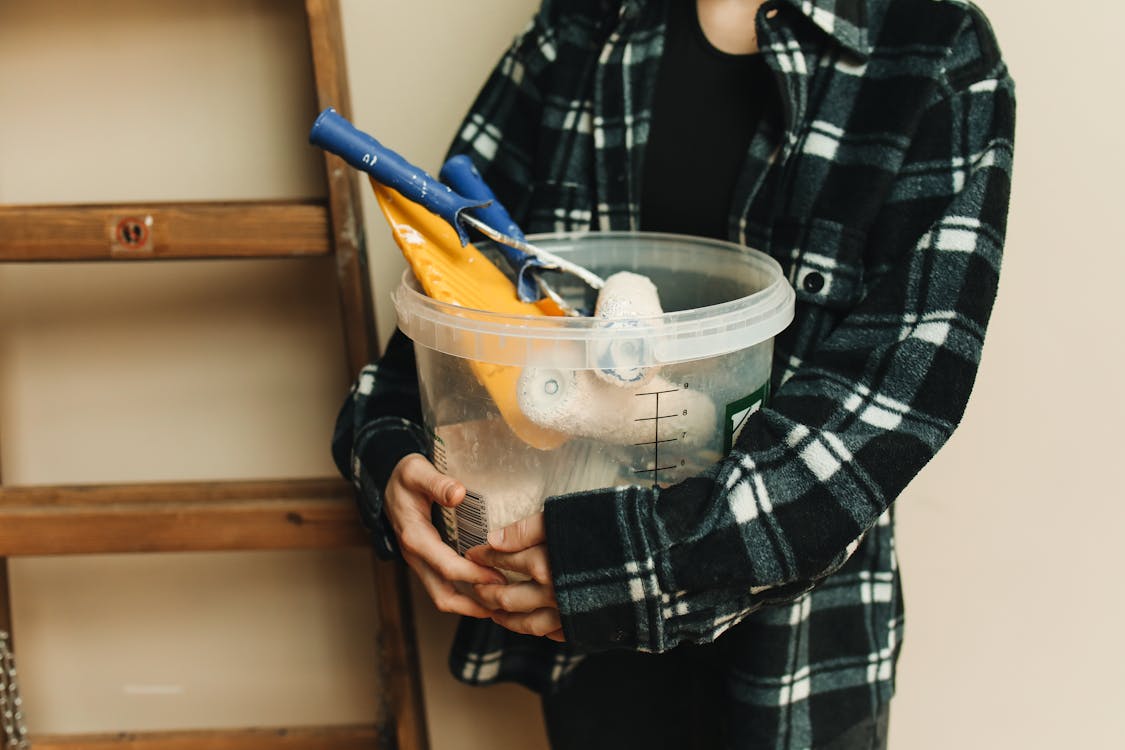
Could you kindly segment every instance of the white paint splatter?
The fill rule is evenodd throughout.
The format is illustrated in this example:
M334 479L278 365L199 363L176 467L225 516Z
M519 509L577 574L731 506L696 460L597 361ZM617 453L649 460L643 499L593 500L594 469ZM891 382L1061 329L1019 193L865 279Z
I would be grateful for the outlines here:
M411 245L418 246L425 244L425 239L417 230L410 226L405 224L394 224L394 230L397 236L404 242Z

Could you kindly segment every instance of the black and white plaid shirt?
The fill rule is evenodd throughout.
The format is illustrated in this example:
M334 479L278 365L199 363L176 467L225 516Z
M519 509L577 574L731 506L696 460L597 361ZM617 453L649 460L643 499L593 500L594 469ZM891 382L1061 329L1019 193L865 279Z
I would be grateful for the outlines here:
M745 745L806 748L871 714L891 698L903 623L893 526L893 502L960 422L973 382L997 285L1009 193L1014 121L1014 88L987 22L979 11L960 0L772 0L758 16L759 46L780 87L784 118L780 129L764 120L752 141L729 214L729 239L767 251L780 262L797 292L796 319L777 339L771 401L745 425L731 454L702 475L663 490L629 487L552 499L545 505L549 553L568 646L511 633L486 622L463 621L450 664L458 678L475 684L514 679L543 692L558 684L584 653L616 648L661 652L687 642L732 641L730 671L754 735ZM548 0L489 77L451 149L469 155L526 232L638 228L640 178L668 1ZM395 463L408 452L425 451L410 344L397 334L382 361L365 370L343 409L333 445L339 465L356 483L363 516L382 555L397 549L381 514L381 491Z

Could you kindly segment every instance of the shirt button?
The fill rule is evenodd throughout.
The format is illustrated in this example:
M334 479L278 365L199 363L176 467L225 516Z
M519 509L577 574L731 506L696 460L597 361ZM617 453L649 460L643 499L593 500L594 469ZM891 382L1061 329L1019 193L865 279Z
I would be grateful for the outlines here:
M825 278L821 273L813 271L807 274L804 279L802 285L805 291L814 294L820 292L823 288L825 284Z

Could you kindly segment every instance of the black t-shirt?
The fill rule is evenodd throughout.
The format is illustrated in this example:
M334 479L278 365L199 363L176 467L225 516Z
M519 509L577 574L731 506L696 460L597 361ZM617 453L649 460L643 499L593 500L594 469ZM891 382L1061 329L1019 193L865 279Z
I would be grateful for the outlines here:
M673 0L670 8L664 50L654 95L653 117L645 150L641 192L640 220L642 229L727 239L732 196L752 138L761 118L779 116L780 102L772 74L760 54L734 55L721 52L706 39L698 19L695 0Z

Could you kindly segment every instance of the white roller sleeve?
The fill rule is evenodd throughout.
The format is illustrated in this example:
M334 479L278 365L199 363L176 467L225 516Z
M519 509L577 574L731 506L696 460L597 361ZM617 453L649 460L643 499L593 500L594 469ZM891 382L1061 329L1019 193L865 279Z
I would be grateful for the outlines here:
M637 326L636 319L658 317L663 313L657 289L648 277L630 272L619 272L608 277L599 293L595 308L595 317L609 321L606 327L622 327ZM641 366L637 363L643 356L648 343L643 336L635 339L622 339L608 343L596 353L598 368L595 372L597 377L607 383L624 387L630 387L647 383L656 373L658 368ZM656 325L658 321L650 321L645 325Z

